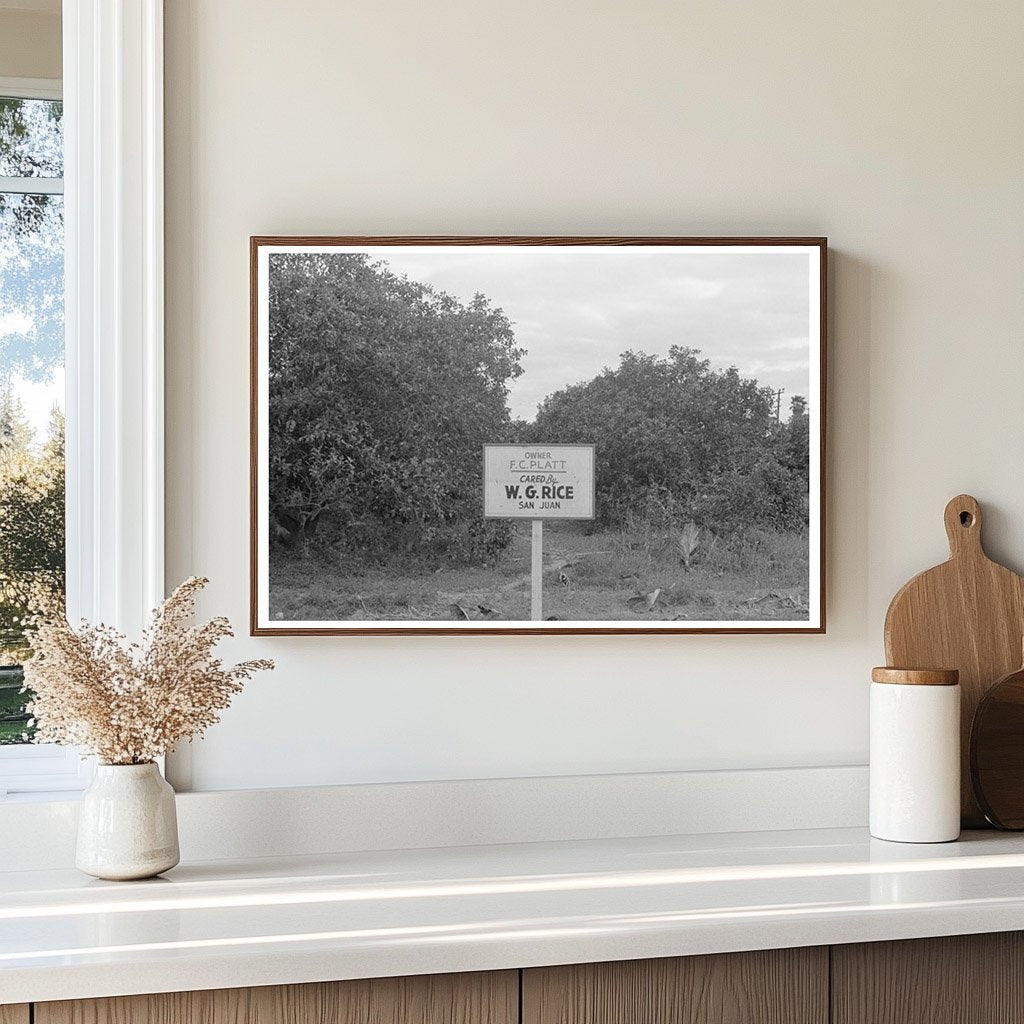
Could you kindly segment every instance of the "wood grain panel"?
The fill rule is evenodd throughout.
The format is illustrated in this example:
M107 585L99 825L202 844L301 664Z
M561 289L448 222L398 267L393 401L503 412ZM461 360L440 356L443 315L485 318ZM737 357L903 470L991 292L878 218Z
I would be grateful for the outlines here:
M30 1018L28 1005L24 1004L0 1006L0 1024L28 1024Z
M900 668L957 668L961 690L961 815L964 828L984 827L987 823L972 791L969 753L971 727L978 704L993 683L1020 667L1022 636L1024 632L1024 579L986 556L982 541L982 511L976 499L966 493L953 498L945 507L943 518L951 556L946 562L920 573L903 586L892 599L886 615L884 634L887 665Z
M36 1004L35 1024L518 1024L518 977L515 971L460 974L150 995Z
M999 933L837 946L832 947L832 1024L987 1024L1013 1024L1024 1021L1024 933Z
M530 969L523 974L523 1024L826 1024L828 1017L828 950L824 947L805 949L780 950Z

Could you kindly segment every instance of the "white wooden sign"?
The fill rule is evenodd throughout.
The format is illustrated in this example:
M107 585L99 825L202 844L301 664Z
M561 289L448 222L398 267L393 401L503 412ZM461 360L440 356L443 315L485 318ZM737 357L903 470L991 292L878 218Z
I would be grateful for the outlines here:
M532 520L531 566L531 617L535 622L543 619L543 519L592 519L595 515L594 445L484 445L484 516L488 518L524 518Z
M484 517L491 518L566 519L593 519L595 511L594 445L484 445Z

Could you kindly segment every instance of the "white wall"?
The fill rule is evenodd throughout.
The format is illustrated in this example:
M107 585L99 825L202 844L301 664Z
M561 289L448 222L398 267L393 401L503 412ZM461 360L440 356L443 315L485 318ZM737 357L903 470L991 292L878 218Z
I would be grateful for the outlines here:
M832 247L829 473L829 630L824 637L429 638L239 639L229 654L276 657L278 670L254 683L193 754L194 786L200 789L558 773L863 763L868 671L881 657L881 626L889 596L908 575L946 557L941 511L949 496L969 490L985 503L989 553L1024 570L1024 290L1024 114L1024 4L950 0L620 2L348 0L167 0L168 198L168 582L198 570L214 579L204 610L226 612L243 632L247 621L247 238L256 233L826 234Z

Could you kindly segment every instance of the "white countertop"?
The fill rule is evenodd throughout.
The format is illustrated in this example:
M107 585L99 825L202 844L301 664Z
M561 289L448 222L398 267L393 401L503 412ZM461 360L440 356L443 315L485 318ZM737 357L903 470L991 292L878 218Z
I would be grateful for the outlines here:
M993 832L966 833L959 843L913 847L874 841L861 829L819 830L521 844L183 864L158 880L106 884L66 870L0 872L0 1003L543 965L1024 929L1024 836Z

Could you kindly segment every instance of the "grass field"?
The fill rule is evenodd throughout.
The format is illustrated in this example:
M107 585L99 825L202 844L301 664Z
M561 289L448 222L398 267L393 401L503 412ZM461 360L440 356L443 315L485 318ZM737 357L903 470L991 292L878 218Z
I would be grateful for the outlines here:
M752 529L727 541L704 532L692 543L682 543L679 535L645 529L588 533L582 524L547 522L544 529L544 616L576 621L635 620L639 621L780 620L805 619L808 612L808 535ZM530 523L518 523L514 542L492 564L475 567L429 567L418 561L394 559L386 566L361 566L326 552L275 552L271 564L271 617L280 620L348 621L369 620L528 620L530 616Z

